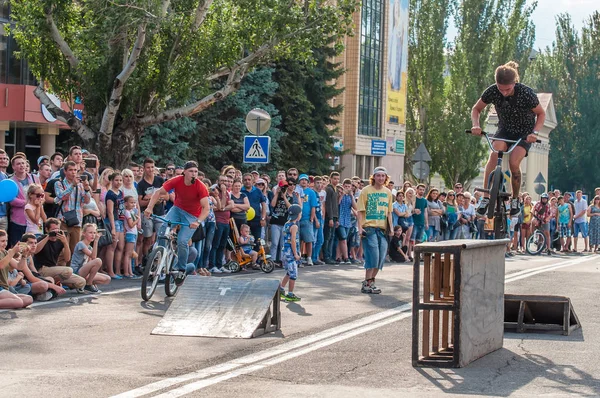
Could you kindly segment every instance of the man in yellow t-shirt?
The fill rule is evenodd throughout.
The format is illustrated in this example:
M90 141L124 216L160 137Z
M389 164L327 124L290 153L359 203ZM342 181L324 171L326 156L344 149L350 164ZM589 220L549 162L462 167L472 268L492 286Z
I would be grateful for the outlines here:
M365 279L362 284L361 293L380 294L381 290L375 286L375 278L379 270L383 268L388 249L388 239L386 235L393 236L393 225L392 216L394 199L390 190L386 187L389 179L385 167L376 167L370 179L370 184L361 191L357 204L358 214L358 231L361 237L365 262L364 266L366 271Z

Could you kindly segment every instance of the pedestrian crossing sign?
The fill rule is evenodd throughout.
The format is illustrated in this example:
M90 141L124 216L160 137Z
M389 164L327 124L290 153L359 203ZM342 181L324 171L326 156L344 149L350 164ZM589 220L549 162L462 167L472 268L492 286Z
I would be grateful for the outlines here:
M244 136L244 156L243 163L260 163L265 164L269 163L270 143L271 137L267 136Z

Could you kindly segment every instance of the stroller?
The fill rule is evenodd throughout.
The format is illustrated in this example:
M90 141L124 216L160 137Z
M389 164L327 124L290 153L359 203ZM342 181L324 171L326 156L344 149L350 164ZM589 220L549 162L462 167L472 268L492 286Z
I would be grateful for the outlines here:
M246 254L243 249L239 244L239 232L233 218L229 220L233 239L228 237L228 249L232 251L232 258L225 266L233 273L240 272L243 267L252 262L250 255ZM271 260L271 256L265 253L265 242L260 238L256 240L253 250L258 253L257 263L262 271L266 273L270 273L274 270L275 266L274 262Z

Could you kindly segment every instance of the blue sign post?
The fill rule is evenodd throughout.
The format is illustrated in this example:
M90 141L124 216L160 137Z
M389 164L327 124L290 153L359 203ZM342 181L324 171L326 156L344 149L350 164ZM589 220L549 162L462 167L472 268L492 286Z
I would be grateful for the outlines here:
M372 140L371 143L371 155L376 156L386 156L387 152L387 144L385 140Z
M244 156L243 163L250 163L269 164L270 144L271 137L267 136L244 136Z

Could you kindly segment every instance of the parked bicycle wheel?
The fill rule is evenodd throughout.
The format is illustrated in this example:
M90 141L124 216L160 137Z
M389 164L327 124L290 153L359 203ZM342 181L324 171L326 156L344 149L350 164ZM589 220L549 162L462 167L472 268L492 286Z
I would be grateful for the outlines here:
M142 280L141 289L141 295L143 300L146 301L150 300L155 291L164 267L164 247L156 247L151 252L146 263Z
M528 254L534 255L538 255L543 251L546 246L546 239L544 234L540 230L535 230L526 243L526 250Z

